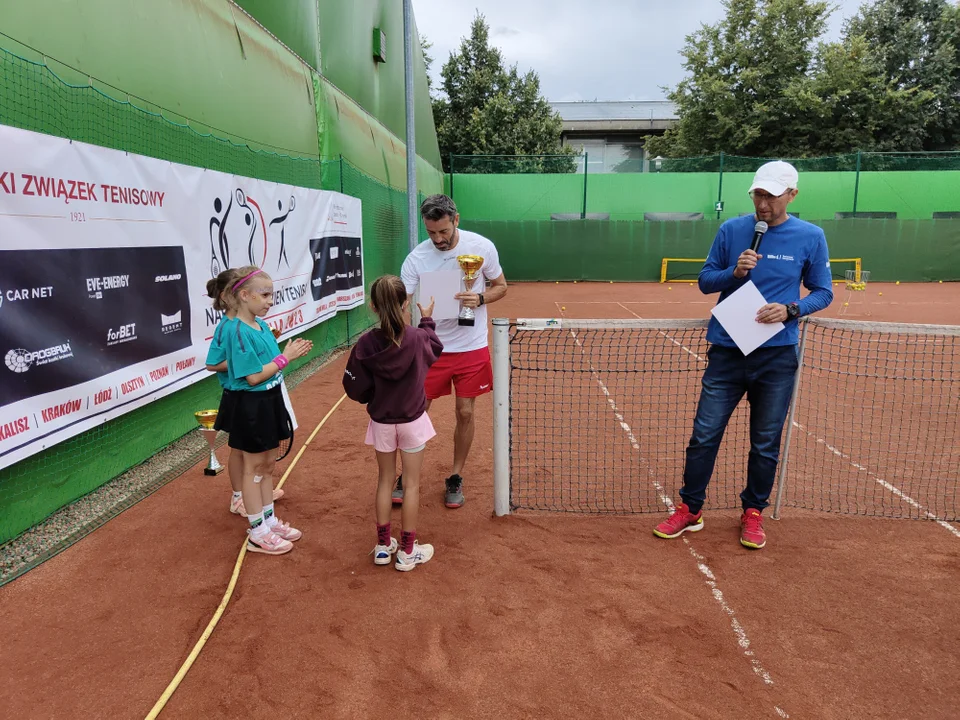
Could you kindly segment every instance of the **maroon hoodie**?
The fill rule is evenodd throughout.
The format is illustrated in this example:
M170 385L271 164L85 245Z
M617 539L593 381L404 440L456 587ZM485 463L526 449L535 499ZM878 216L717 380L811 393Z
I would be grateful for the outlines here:
M369 331L362 336L351 352L343 378L343 388L350 398L367 406L368 413L373 421L386 424L400 424L414 421L425 412L427 400L424 387L427 370L439 358L443 347L435 332L435 324L432 318L423 318L417 328L406 327L400 347L388 340L379 328Z

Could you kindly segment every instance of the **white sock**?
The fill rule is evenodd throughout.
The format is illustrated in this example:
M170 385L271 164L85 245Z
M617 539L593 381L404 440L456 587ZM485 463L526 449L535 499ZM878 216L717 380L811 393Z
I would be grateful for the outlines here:
M258 535L265 534L269 528L264 519L263 511L259 513L253 514L249 514L248 518L251 528L251 533Z
M232 498L233 500L237 500L241 498L242 496L242 492L237 491L232 493Z
M279 522L274 513L274 503L271 503L263 506L263 515L266 525L270 527L276 526Z

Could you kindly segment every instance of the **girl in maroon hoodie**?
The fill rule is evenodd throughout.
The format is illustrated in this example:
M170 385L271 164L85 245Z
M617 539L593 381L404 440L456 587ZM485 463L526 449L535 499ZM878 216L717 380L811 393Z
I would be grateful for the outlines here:
M396 552L396 570L407 571L430 560L434 553L432 545L416 543L416 528L419 498L419 481L425 443L436 434L426 411L427 401L424 386L427 370L439 358L443 347L436 334L432 315L434 301L426 309L418 303L422 319L417 329L406 325L404 318L409 302L404 284L398 276L386 275L377 279L371 287L371 307L380 319L380 327L365 332L351 352L343 378L343 386L349 398L366 405L370 418L365 443L374 446L379 468L379 480L376 499L377 543L373 553L375 565L388 565ZM391 535L392 490L395 482L397 449L401 451L405 495L401 516L402 533L400 546Z

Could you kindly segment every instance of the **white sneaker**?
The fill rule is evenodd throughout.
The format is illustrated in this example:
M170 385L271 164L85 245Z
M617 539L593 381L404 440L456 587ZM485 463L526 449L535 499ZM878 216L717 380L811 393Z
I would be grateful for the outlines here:
M375 565L389 565L392 558L391 556L397 552L399 546L396 538L391 538L390 546L377 544L373 551Z
M263 533L254 533L248 529L247 552L253 552L262 553L270 555L277 555L284 554L292 550L293 546L291 542L270 531Z
M415 542L412 553L408 554L401 550L397 552L395 567L398 571L406 572L411 570L418 565L428 562L434 556L434 549L432 545L428 544L420 544Z
M294 542L298 540L302 537L302 531L292 527L287 523L282 522L278 519L276 523L272 524L268 523L271 532L290 542Z

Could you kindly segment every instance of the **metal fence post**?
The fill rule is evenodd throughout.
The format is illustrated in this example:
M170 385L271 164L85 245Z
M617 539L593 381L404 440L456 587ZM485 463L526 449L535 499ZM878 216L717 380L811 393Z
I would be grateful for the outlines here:
M582 206L581 219L585 219L587 207L587 186L588 164L588 160L589 154L585 152L584 155L584 168L583 191L583 201Z
M853 203L853 213L856 214L858 205L858 200L861 166L862 151L857 151L856 172L855 189Z
M775 520L780 520L780 512L784 494L789 453L793 432L794 424L805 350L810 322L803 320L798 355L798 367L795 378L788 414L786 435L779 465L777 483L777 491L773 516Z
M504 318L496 318L492 320L493 328L492 359L494 377L493 382L493 447L494 475L494 510L496 517L510 514L510 375L509 320Z
M717 218L719 221L721 217L722 195L724 162L724 152L721 150L719 161L719 181L718 185L717 214Z
M449 160L450 174L449 172L450 178L449 184L450 186L450 197L452 201L454 194L454 160L456 156L451 152Z

